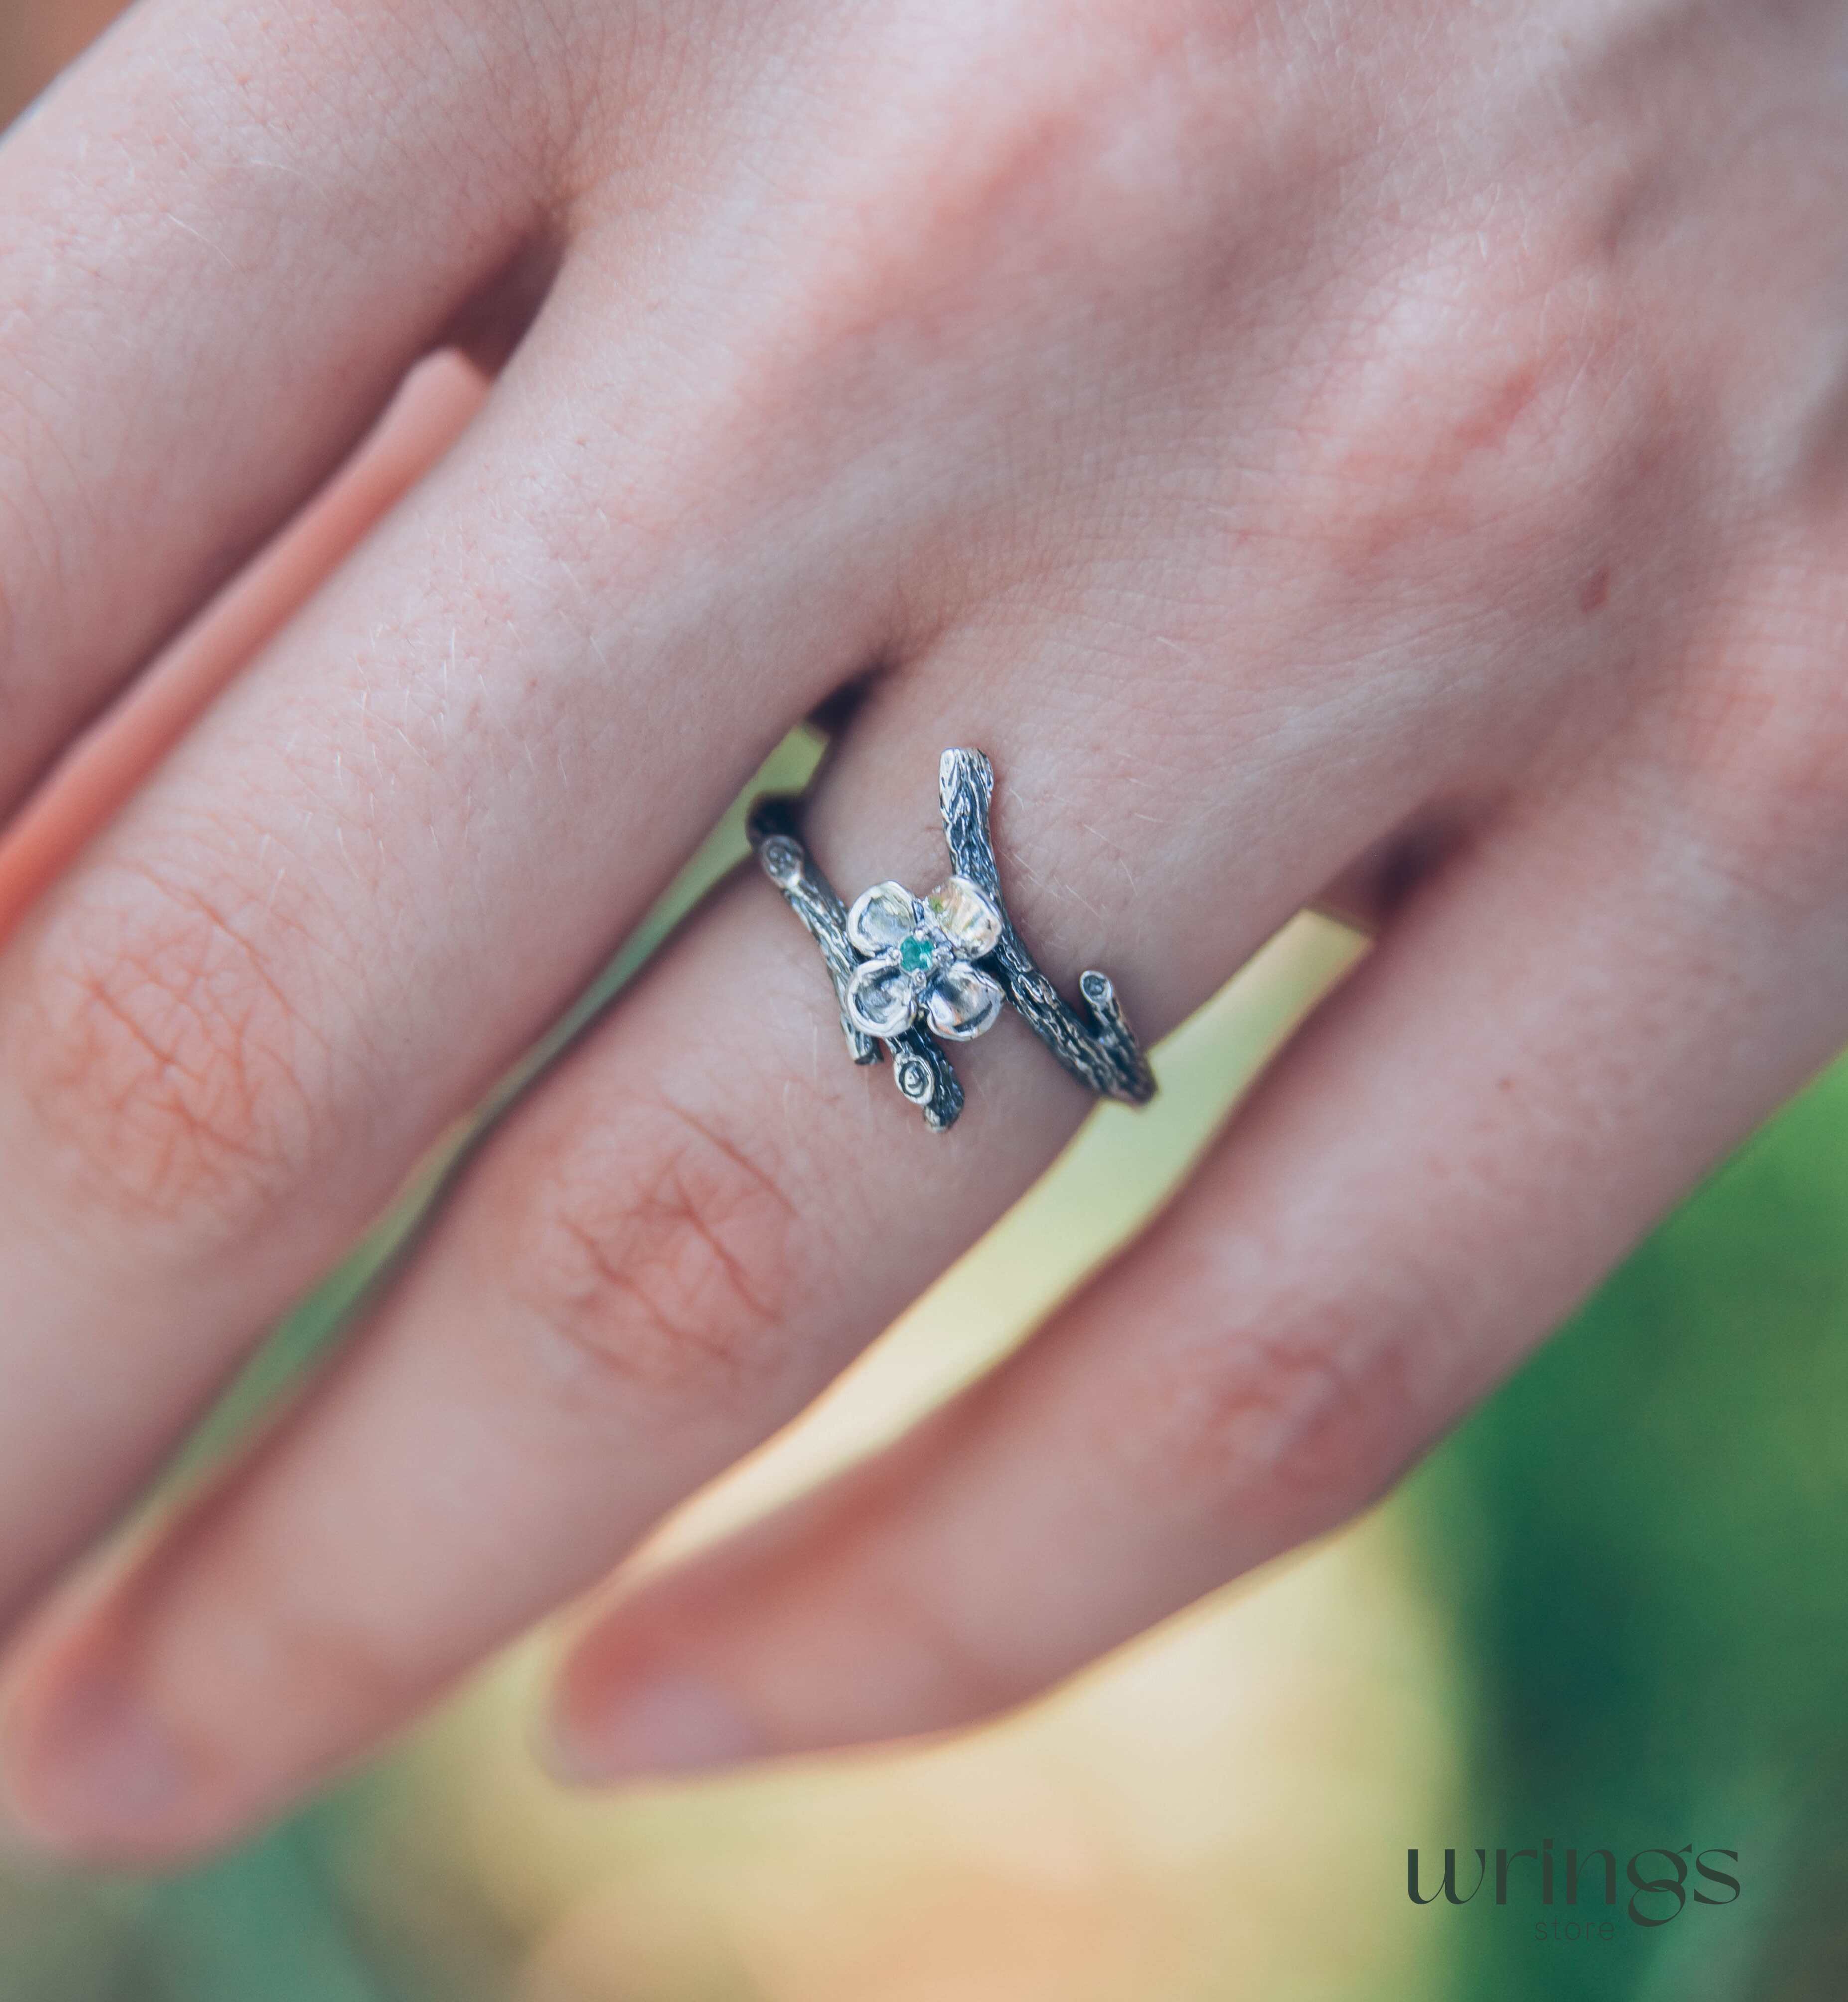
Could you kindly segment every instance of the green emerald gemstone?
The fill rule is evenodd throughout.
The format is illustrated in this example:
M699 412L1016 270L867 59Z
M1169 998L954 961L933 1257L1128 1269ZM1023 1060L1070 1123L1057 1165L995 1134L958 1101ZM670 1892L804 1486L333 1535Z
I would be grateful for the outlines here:
M929 968L934 957L934 948L928 940L913 933L903 940L898 950L900 966L907 974L915 975L923 972Z

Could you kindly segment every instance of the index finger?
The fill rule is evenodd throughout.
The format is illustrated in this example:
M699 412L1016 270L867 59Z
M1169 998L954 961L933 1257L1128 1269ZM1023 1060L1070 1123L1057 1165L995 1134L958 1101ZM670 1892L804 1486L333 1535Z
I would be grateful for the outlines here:
M329 475L382 407L410 364L443 334L539 226L540 163L518 152L518 121L459 116L459 103L520 87L511 68L497 77L417 46L419 10L323 11L309 32L298 13L233 7L222 0L169 0L124 19L0 143L0 703L9 725L0 744L0 812L15 802L74 731L101 708L152 650ZM416 64L420 89L387 91L395 66ZM456 130L469 132L471 153L457 157Z

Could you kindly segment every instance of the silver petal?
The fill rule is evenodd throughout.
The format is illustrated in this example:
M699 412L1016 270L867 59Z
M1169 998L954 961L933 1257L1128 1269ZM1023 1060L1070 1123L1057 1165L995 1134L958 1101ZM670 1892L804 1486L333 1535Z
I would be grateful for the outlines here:
M1004 926L1001 914L990 898L975 884L961 875L954 875L930 891L923 902L931 919L968 958L978 959L991 952L999 941Z
M864 961L849 978L845 994L846 1011L851 1023L863 1034L887 1041L903 1033L917 1018L919 997L916 982L902 970L895 952Z
M875 885L857 898L847 915L846 928L851 943L862 954L870 957L893 949L916 926L916 902L902 884L888 881Z
M935 979L927 990L926 1006L930 1028L936 1034L947 1040L970 1040L986 1032L999 1018L1006 999L1001 987L989 975L964 961L956 961Z

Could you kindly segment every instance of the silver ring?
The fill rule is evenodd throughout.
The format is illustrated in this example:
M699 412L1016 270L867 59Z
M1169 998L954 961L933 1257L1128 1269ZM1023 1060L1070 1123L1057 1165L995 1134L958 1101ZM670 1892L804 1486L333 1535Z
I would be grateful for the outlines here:
M816 940L834 983L849 1052L857 1065L890 1058L897 1086L936 1132L947 1129L963 1110L963 1088L941 1045L985 1034L1010 1003L1071 1075L1100 1095L1139 1105L1155 1095L1153 1074L1107 975L1093 969L1079 977L1085 1017L1068 1006L1027 951L1006 910L989 823L995 773L979 751L951 748L940 759L939 794L954 874L922 899L894 881L874 885L846 908L803 845L794 797L779 795L758 800L748 818L749 839L762 867Z

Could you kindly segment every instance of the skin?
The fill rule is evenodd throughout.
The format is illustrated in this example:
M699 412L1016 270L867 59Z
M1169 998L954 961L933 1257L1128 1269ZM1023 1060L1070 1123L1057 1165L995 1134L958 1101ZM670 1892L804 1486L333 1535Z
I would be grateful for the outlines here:
M569 999L792 722L857 689L810 829L839 883L936 880L935 759L952 742L993 755L1002 864L1022 930L1056 976L1105 964L1151 1039L1201 1002L1290 912L1343 880L1383 933L1161 1220L1007 1364L869 1465L597 1613L563 1666L551 1733L556 1763L587 1781L945 1729L1007 1709L1244 1568L1351 1514L1506 1371L1671 1202L1848 1036L1848 16L1833 0L149 0L0 146L0 798L9 808L224 575L304 504L420 353L457 343L498 378L462 438L197 720L0 947L0 1612L11 1624L0 1772L25 1838L68 1856L162 1864L218 1843L380 1738L509 1634L602 1578L667 1508L797 1411L1046 1165L1087 1104L1014 1021L959 1055L970 1111L943 1139L842 1053L812 947L760 880L728 887L475 1161L413 1261L299 1408L178 1517L71 1571L266 1324L350 1243L427 1147Z

